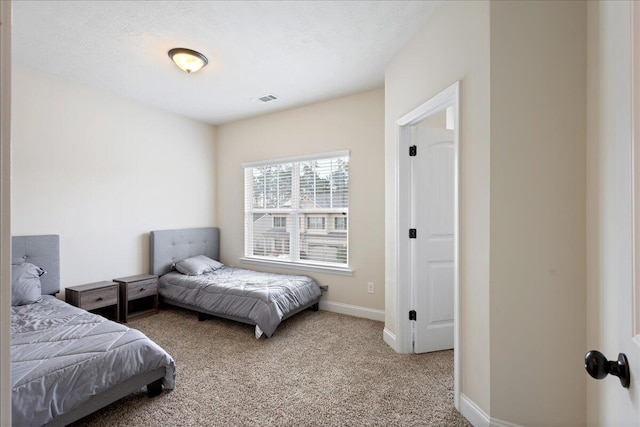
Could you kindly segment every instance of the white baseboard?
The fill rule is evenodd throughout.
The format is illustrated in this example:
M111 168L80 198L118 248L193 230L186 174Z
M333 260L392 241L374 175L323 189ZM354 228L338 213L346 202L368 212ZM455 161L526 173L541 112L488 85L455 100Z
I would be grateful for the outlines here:
M508 422L493 418L491 418L491 427L523 427L518 424Z
M475 427L523 427L519 425L512 423L489 417L484 411L465 395L461 392L460 399L460 413Z
M490 427L491 423L490 418L486 413L463 393L460 393L460 413L475 427Z
M395 334L392 333L385 327L383 331L383 341L390 347L395 351L399 353L398 349L397 348L397 342Z
M321 300L318 307L322 310L364 318L384 322L384 310L379 310L358 306L334 302Z

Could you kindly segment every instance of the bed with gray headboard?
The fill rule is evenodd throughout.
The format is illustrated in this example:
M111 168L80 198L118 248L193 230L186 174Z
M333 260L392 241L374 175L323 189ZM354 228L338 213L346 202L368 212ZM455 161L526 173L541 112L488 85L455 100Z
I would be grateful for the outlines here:
M311 277L295 275L274 274L236 268L218 263L219 255L220 232L217 227L185 229L150 231L150 272L160 277L158 290L163 303L189 309L198 313L201 320L209 316L215 316L255 325L256 337L260 337L264 333L267 337L271 336L281 321L307 308L318 309L318 303L323 290ZM200 257L202 264L196 262Z
M40 277L42 295L54 295L60 292L60 268L59 245L59 235L39 235L37 236L14 236L12 239L12 265L22 264L26 262L31 263L45 270L47 273Z
M140 332L70 305L53 296L60 291L60 278L59 235L42 235L38 236L16 236L12 238L11 371L12 397L12 425L66 425L147 386L148 396L159 395L163 388L172 389L175 383L175 364L170 355ZM35 302L18 300L14 303L14 295L22 295L25 287L34 286L40 294Z

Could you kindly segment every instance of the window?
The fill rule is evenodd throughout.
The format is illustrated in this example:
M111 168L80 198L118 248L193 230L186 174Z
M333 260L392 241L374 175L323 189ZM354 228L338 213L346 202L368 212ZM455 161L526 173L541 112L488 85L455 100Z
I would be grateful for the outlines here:
M344 217L335 217L334 220L334 229L337 230L347 230L347 220L346 216L342 216Z
M325 228L325 218L323 217L307 217L307 229L312 230L324 230Z
M276 228L285 228L286 230L286 217L276 216L278 217L273 217L273 227Z
M348 263L348 238L347 227L348 207L349 159L347 151L306 157L244 164L245 174L245 257L256 260L285 262L293 264L326 267L346 267ZM334 221L334 230L326 227Z

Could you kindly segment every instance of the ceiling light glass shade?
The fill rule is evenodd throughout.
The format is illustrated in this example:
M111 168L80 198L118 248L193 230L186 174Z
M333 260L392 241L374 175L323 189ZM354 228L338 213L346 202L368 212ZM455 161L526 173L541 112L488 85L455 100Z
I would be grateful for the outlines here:
M196 72L208 64L207 58L202 54L194 50L183 48L173 48L168 53L169 57L174 61L176 65L184 71L188 73Z

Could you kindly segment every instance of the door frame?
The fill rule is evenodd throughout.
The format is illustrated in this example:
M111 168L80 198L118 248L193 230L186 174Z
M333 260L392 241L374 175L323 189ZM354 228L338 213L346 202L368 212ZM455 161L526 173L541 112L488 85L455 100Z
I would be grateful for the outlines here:
M397 220L395 233L396 257L396 326L397 351L410 354L413 350L412 333L412 325L408 318L408 313L411 307L413 291L410 282L410 241L408 237L409 219L403 210L409 205L410 195L408 182L409 160L408 152L401 151L413 140L413 126L435 114L452 107L454 128L454 277L454 406L459 409L461 379L459 314L460 310L460 243L459 209L460 191L459 187L460 129L460 80L450 86L396 121L396 167L397 175L395 180L397 199L395 207Z
M12 6L11 1L1 1L0 6L0 178L0 272L0 372L0 425L11 425L12 397L10 367L10 312L11 288L11 224L10 220L11 184L11 24L11 16Z
M640 264L639 260L640 256L640 77L637 73L640 73L640 5L635 2L631 2L631 77L632 99L631 108L632 140L632 185L633 227L634 240L633 245L633 339L640 346Z

